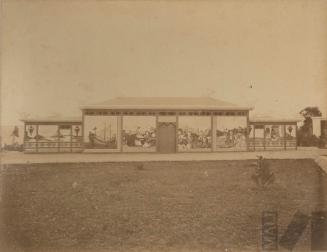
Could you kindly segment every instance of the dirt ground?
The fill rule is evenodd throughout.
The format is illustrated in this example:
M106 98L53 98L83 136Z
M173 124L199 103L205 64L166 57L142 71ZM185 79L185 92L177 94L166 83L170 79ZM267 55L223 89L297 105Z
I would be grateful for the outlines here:
M310 159L302 160L266 160L268 167L274 172L276 179L274 183L264 188L258 187L251 178L254 173L253 160L234 161L150 162L81 163L51 164L7 165L2 169L1 230L1 246L7 251L153 251L261 251L261 220L263 211L278 211L279 234L283 233L297 210L309 215L312 211L325 209L327 181L325 173ZM294 251L310 251L310 231L307 227L296 246Z

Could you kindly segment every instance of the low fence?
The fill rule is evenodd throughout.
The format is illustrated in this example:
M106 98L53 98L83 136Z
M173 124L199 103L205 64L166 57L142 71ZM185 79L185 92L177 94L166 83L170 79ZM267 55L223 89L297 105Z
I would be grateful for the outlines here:
M27 153L42 153L63 152L82 152L83 150L83 145L81 139L80 141L74 142L57 142L59 141L44 142L40 141L36 142L25 142L24 145L24 152Z
M248 141L249 150L253 151L256 150L273 150L292 149L296 149L297 147L297 143L296 139L284 139L272 140L256 138L256 139L251 138Z

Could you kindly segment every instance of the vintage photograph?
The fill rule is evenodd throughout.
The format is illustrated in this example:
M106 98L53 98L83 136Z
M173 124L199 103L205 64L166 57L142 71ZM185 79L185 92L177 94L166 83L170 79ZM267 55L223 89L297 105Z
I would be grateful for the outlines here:
M327 0L249 0L185 1L33 0L29 1L3 0L1 4L0 35L0 94L0 252L192 252L327 251Z

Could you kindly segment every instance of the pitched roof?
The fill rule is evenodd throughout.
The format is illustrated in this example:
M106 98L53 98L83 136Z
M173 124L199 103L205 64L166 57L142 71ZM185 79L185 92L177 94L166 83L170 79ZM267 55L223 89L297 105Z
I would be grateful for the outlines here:
M28 123L65 123L81 123L82 121L83 120L79 117L70 117L52 116L48 116L50 117L45 117L29 118L21 119L21 121Z
M220 109L233 110L237 109L244 110L250 110L253 108L247 107L241 107L231 103L219 100L209 97L118 97L113 99L100 103L83 106L82 109L207 109L211 110Z
M254 117L250 117L250 123L285 123L294 123L299 122L302 120L299 118L289 118L279 117L263 116L252 116Z

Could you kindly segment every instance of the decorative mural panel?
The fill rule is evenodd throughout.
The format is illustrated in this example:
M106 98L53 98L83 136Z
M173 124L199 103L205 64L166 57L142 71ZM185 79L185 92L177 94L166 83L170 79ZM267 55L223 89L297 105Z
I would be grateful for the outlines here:
M37 125L25 125L25 141L30 141L35 140L35 137L37 133Z
M24 138L24 151L27 152L35 152L36 150L36 141L37 125L25 125Z
M193 151L211 151L212 144L211 117L207 116L180 116L178 120L178 151L182 152Z
M38 128L38 134L36 135L38 152L58 152L58 148L59 146L58 144L60 136L57 125L39 125Z
M264 143L265 149L279 149L284 147L284 126L282 125L265 125L265 129L264 134L265 132L264 138L265 142Z
M120 117L116 116L84 116L84 143L86 149L111 150L120 150ZM77 139L80 134L76 127L73 130L73 134L75 134L75 140L77 135Z
M246 138L247 132L247 116L217 116L215 118L216 122L214 123L216 126L215 142L216 142L215 150L220 151L229 151L246 150L247 148Z
M74 152L78 152L82 150L82 126L80 125L72 125L72 151Z
M254 141L255 143L254 134L254 125L248 125L248 132L247 130L248 138L248 147L250 151L253 151L254 149Z
M123 150L125 152L155 152L156 150L157 139L156 138L156 117L152 116L123 116L123 130L122 134Z
M255 150L262 150L264 149L265 141L264 137L265 133L265 128L264 124L257 124L255 125L254 126L254 146Z
M71 150L71 125L59 125L59 151L62 152L70 152Z
M285 144L286 148L292 148L290 149L296 148L296 125L286 125L285 128Z

